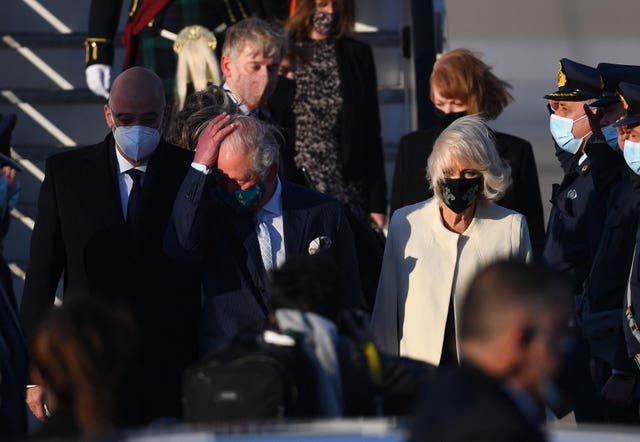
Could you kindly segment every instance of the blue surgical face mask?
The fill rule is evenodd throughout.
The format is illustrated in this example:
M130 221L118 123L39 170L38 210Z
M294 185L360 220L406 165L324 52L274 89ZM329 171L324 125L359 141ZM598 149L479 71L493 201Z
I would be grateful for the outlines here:
M608 145L614 150L619 151L618 142L618 132L617 128L612 125L609 125L602 128L602 133L605 138Z
M586 114L574 120L553 114L550 117L550 131L555 141L561 149L573 154L577 153L586 136L590 135L591 131L582 138L575 138L572 132L574 123L586 117Z
M219 187L215 187L215 195L219 200L238 212L248 212L254 210L262 201L266 193L264 182L260 181L247 189L242 189L232 192L225 191Z
M627 140L625 140L623 153L625 160L630 168L636 175L640 175L640 143Z

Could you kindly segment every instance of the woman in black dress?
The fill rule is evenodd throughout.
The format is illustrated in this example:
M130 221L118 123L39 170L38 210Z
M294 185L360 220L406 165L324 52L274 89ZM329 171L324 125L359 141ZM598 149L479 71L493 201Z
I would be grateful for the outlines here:
M355 25L355 0L298 0L295 11L285 25L291 39L306 55L307 61L299 66L295 73L295 91L292 95L293 130L294 136L293 147L290 152L297 173L303 176L306 184L341 201L346 209L354 231L359 254L363 289L368 298L375 293L382 254L382 243L376 244L370 233L372 227L379 230L385 226L387 209L386 186L377 92L376 72L371 48L367 44L349 37Z

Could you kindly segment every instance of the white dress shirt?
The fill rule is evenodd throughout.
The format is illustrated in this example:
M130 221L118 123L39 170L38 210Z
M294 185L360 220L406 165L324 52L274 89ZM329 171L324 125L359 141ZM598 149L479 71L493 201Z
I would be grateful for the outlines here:
M241 101L239 97L231 90L226 82L225 82L222 87L226 92L231 100L238 106L238 110L244 115L246 116L250 114L251 112L249 108L243 103Z
M133 180L130 175L126 173L129 170L134 168L142 172L141 179L141 187L144 183L146 172L148 165L148 161L146 161L142 164L138 166L134 166L120 153L118 149L114 147L116 150L116 154L118 166L118 180L121 204L125 218L127 213L129 195L133 186Z
M271 251L273 267L278 269L285 261L285 253L282 208L282 198L281 194L282 190L280 179L277 178L276 188L271 198L257 213L257 221L266 223L271 243Z

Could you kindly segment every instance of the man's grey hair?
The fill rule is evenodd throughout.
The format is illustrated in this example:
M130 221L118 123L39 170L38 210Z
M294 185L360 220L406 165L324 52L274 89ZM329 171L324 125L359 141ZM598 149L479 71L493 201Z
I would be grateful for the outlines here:
M446 173L453 167L455 162L468 164L471 169L479 171L483 178L483 187L482 196L488 200L494 201L502 197L511 183L511 168L498 154L492 132L480 116L474 115L459 118L446 128L436 140L431 154L428 159L427 170L427 177L437 199L442 203L441 185L446 177Z
M276 25L259 18L252 17L243 20L233 25L227 30L221 54L235 60L242 53L247 46L252 47L256 54L260 54L266 57L280 56L282 52L285 39L285 33Z
M253 117L238 114L231 117L230 123L236 127L223 141L223 149L229 149L235 152L248 152L252 155L251 160L251 168L261 179L265 179L272 165L279 162L279 145L276 140L275 134L276 128Z

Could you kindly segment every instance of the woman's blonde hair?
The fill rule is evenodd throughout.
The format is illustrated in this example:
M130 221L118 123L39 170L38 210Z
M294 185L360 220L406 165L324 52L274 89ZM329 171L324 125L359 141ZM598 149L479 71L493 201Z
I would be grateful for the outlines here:
M459 99L468 107L467 115L482 113L486 119L492 120L498 117L502 111L514 99L509 92L510 84L500 79L493 74L490 66L486 65L478 56L469 50L461 48L444 53L436 60L430 78L430 99L434 102L433 90L435 86L443 97L451 99Z
M455 162L468 164L473 169L481 173L483 180L483 190L481 195L488 200L494 201L502 197L511 183L511 168L505 161L501 159L496 149L493 135L490 129L479 116L464 116L456 120L441 133L434 143L433 150L428 159L427 172L427 178L438 200L442 202L441 184L446 176L446 172L452 168Z

